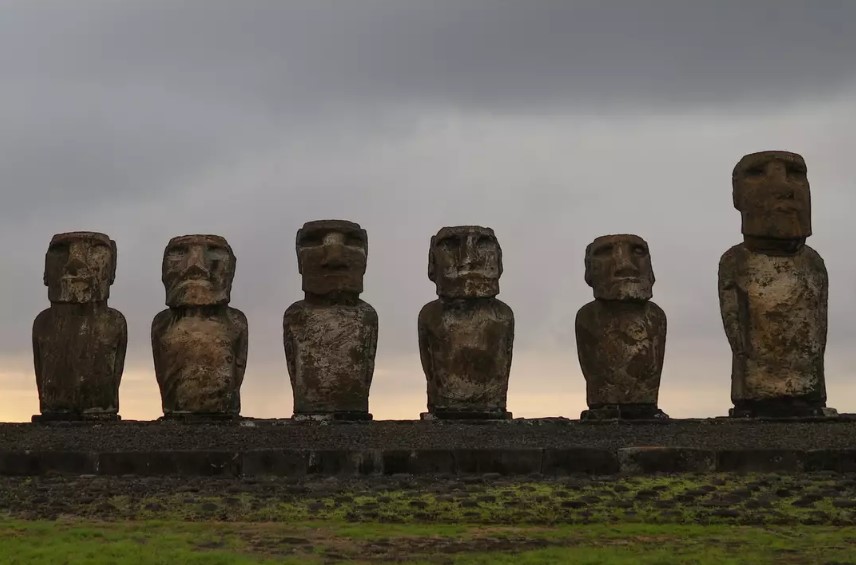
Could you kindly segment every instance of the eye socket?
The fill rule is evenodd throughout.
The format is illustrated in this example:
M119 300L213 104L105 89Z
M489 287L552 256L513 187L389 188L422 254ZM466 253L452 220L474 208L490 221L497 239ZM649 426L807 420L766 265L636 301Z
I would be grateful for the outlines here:
M229 252L225 247L217 246L212 246L208 248L206 255L206 260L210 262L212 269L216 269L220 264L229 260Z
M492 246L494 243L494 239L489 236L484 235L480 235L475 242L478 247L483 247Z
M308 234L305 234L301 236L297 246L304 247L312 247L319 246L323 244L323 234L317 233L312 233Z
M108 245L103 242L99 241L100 242L93 243L89 248L89 253L96 253L111 252L112 248Z
M345 245L355 247L364 247L365 243L364 239L360 236L356 234L348 234L345 239Z
M173 259L181 259L187 254L187 250L186 246L181 245L177 245L170 248L167 253L167 257Z
M607 245L602 245L598 247L593 250L592 255L596 257L605 257L611 255L613 248L612 244L605 244Z
M69 250L69 243L61 242L59 243L55 243L49 246L48 252L51 254L57 254L55 255L63 254L67 254Z
M442 239L436 243L437 247L438 247L446 251L452 250L459 247L460 243L457 237L450 236Z
M633 253L638 256L644 256L648 254L648 252L647 248L641 245L636 245L634 246L633 247Z
M807 172L806 168L798 164L792 163L786 164L786 172L788 176L805 177Z
M750 177L764 176L766 171L764 166L759 165L749 168L745 170L744 175Z

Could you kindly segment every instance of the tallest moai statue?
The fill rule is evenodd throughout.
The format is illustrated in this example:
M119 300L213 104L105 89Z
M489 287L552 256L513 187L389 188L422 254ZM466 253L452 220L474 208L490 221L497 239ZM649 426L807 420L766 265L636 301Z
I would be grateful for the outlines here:
M729 249L720 259L718 288L723 324L733 353L732 376L732 416L769 417L812 416L834 414L833 410L825 408L824 354L827 334L828 277L824 262L817 252L805 244L806 238L812 234L810 190L805 162L799 154L781 151L765 151L744 156L734 168L732 180L734 207L741 212L744 242Z

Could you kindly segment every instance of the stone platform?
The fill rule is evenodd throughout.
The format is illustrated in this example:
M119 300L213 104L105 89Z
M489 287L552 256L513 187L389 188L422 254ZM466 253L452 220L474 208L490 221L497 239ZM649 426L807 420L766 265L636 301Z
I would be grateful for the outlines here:
M0 475L40 475L53 473L82 475L293 476L422 474L446 475L498 473L505 475L547 475L676 472L763 472L856 471L856 415L795 421L715 419L619 422L611 421L584 422L561 419L521 419L488 422L456 421L295 422L288 420L254 420L202 423L124 421L103 423L0 424Z

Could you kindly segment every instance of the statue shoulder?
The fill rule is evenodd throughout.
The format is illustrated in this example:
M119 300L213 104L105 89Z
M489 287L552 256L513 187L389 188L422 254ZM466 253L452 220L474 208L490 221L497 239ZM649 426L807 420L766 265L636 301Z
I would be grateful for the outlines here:
M152 331L161 330L170 323L173 317L173 313L171 309L168 308L158 313L153 319L152 324Z
M357 308L360 313L365 320L371 322L377 322L378 318L377 312L372 305L360 299L357 304Z
M232 307L228 307L227 314L231 323L245 330L248 326L248 322L245 314L240 310Z

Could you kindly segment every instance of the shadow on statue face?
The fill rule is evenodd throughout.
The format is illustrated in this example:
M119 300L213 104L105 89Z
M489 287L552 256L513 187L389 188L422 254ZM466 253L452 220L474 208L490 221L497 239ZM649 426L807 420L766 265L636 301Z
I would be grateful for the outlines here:
M502 273L502 255L500 247L492 229L478 226L443 227L431 240L429 255L429 279L436 283L438 296L453 298L495 297L499 292L499 279Z
M595 298L603 300L634 301L645 301L651 299L654 277L648 245L641 237L629 234L599 236L587 247L585 261L586 270L585 277L586 281L593 289Z
M236 260L231 248L223 237L213 235L189 235L172 238L165 249L162 267L162 279L166 292L166 304L171 307L196 306L206 306L226 304L230 301L230 294L236 266Z
M810 190L805 163L801 155L782 151L765 151L744 156L734 169L732 180L734 207L741 212L743 235L774 239L803 239L811 235L811 209Z
M48 288L49 300L54 303L80 303L99 302L108 300L110 286L115 278L116 260L116 244L105 234L93 232L70 232L55 235L52 239L46 254L45 264L44 283Z
M341 220L321 220L306 223L297 233L296 244L299 270L302 275L302 287L305 292L312 295L347 294L360 294L363 290L363 278L367 265L367 233L357 223Z

